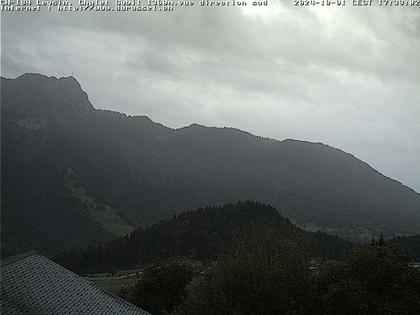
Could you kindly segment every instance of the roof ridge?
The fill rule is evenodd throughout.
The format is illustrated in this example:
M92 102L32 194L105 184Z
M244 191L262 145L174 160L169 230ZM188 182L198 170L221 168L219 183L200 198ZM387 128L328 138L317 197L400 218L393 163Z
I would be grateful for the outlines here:
M28 251L12 256L10 256L6 258L0 259L0 266L4 266L9 264L20 260L33 255L38 255L38 253L36 251L32 250L28 250Z
M147 311L96 285L91 281L78 275L50 259L32 250L2 260L2 264L8 266L2 266L2 281L1 294L2 308L32 313L50 313L99 314L151 315Z
M32 251L34 254L38 254L41 258L50 262L56 266L58 268L60 268L67 272L76 276L77 276L80 281L88 284L93 287L93 289L98 291L113 298L120 303L130 307L133 307L140 310L141 311L145 314L149 314L149 313L138 306L122 298L116 294L105 289L97 285L92 281L91 281L87 278L80 275L63 266L59 264L53 260L38 253L34 251Z

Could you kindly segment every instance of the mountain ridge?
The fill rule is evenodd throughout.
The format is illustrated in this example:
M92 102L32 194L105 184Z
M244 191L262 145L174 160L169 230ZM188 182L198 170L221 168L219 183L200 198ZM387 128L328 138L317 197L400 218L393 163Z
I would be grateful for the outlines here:
M295 142L325 146L329 148L348 155L365 164L379 174L407 188L420 195L415 189L379 171L369 164L351 153L325 143L298 139L288 138L281 140L270 137L260 136L238 128L232 127L208 126L197 123L192 123L189 125L177 128L168 127L156 121L145 115L130 115L123 112L115 111L117 110L102 109L94 107L89 100L86 92L82 88L82 87L75 77L72 75L58 78L54 76L49 76L38 73L29 73L31 72L20 75L14 79L0 76L1 80L31 79L31 77L39 77L43 79L53 79L64 82L65 81L72 82L87 98L90 104L91 108L97 111L102 111L108 113L120 115L130 119L143 119L161 127L174 131L179 131L194 128L206 129L229 130L245 134L261 139L277 142Z
M391 236L398 234L414 234L420 232L420 195L410 188L381 174L368 164L341 150L319 143L286 139L281 141L257 136L234 128L205 127L196 123L176 130L155 122L146 116L132 116L108 110L95 109L77 81L73 77L59 78L28 74L15 79L2 79L2 201L3 237L10 251L17 250L16 245L54 252L64 247L85 245L94 241L102 242L140 226L148 225L182 211L244 200L258 200L271 204L296 224L315 227L333 234L349 237L369 237L383 232ZM46 226L53 231L42 231Z

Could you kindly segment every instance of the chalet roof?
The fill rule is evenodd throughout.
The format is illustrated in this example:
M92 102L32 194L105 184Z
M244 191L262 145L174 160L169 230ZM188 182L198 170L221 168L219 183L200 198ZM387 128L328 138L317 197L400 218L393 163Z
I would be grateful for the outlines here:
M94 284L33 251L30 251L22 254L1 260L1 314L99 314L121 314L144 315L148 313L120 298L94 285Z

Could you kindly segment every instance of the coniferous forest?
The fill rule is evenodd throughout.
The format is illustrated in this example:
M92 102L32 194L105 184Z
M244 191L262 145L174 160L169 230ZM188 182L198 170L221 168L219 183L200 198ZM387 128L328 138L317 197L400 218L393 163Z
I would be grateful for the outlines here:
M37 315L420 315L420 0L287 1L281 0L193 0L63 1L1 0L0 36L0 315L32 314Z
M269 205L248 201L216 207L201 208L195 211L182 213L144 229L139 229L106 244L65 251L55 257L56 261L74 271L85 274L137 267L143 269L136 284L122 288L118 293L125 299L154 314L410 314L417 314L420 310L420 269L413 264L416 259L415 251L404 244L415 238L398 238L386 241L381 237L365 244L357 244L324 234L305 231L292 224Z

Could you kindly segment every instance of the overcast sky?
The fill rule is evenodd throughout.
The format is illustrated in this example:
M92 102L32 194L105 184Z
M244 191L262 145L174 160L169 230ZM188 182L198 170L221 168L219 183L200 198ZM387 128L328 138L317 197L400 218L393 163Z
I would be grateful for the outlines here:
M15 77L27 72L37 72L58 77L73 75L81 84L95 107L115 110L134 115L147 115L153 120L174 128L197 123L212 126L232 126L263 136L279 139L291 138L325 143L351 153L385 174L420 192L420 7L380 7L352 7L349 0L347 7L331 8L322 7L310 8L294 7L292 1L272 1L267 9L218 8L200 7L179 9L171 13L53 13L49 12L27 13L2 13L1 32L2 76Z

